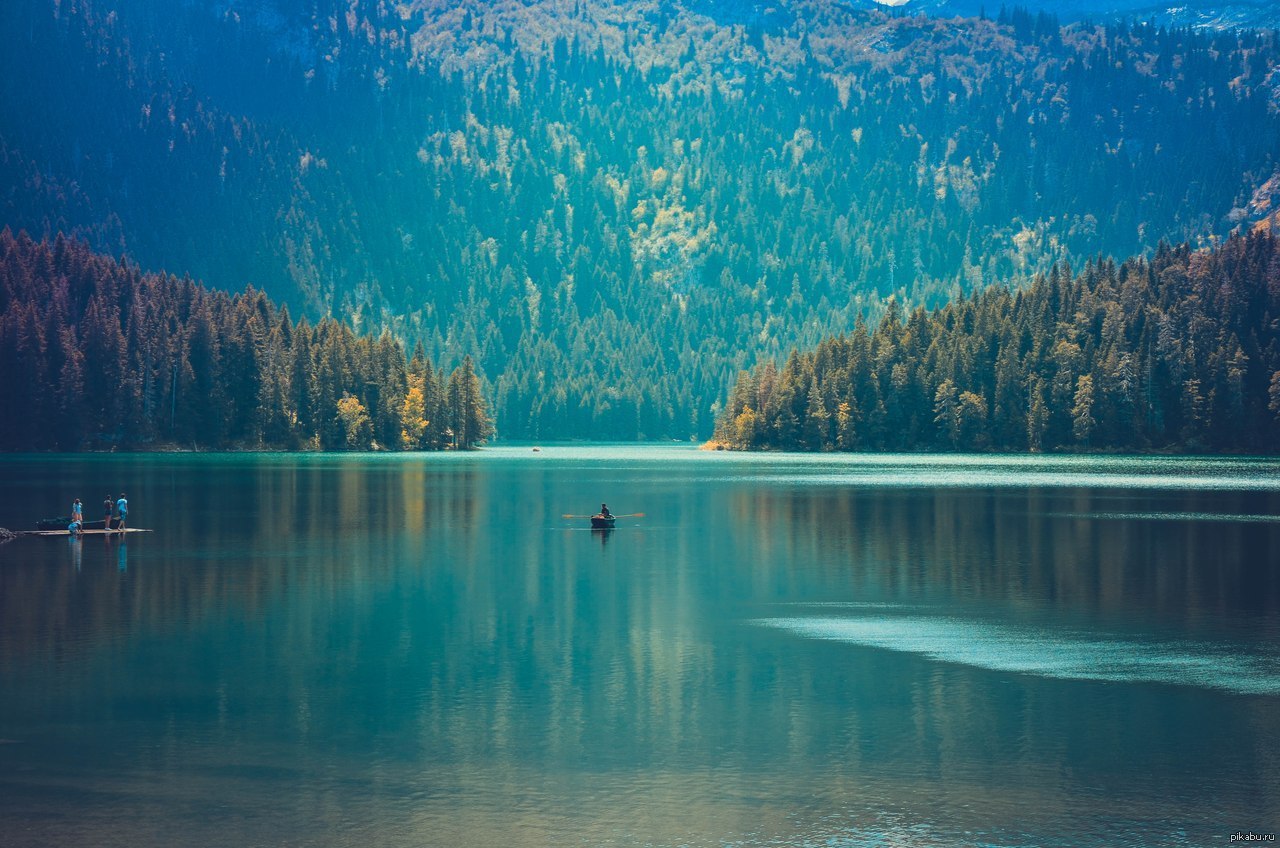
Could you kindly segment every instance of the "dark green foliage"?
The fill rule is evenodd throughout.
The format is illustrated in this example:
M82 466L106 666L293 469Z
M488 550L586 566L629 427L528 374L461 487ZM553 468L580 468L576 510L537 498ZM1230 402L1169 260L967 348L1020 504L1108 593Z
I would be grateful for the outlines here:
M892 308L872 334L860 326L853 334L823 341L812 353L792 353L780 373L771 363L741 375L716 426L716 441L737 449L837 450L1160 450L1273 453L1280 449L1280 240L1264 232L1234 237L1212 252L1162 246L1151 260L1092 261L1078 275L1057 267L1021 292L995 286L931 312L917 308L903 324ZM825 425L837 409L835 429Z
M0 231L0 368L7 394L0 408L0 450L145 448L163 445L200 448L421 449L471 448L493 434L479 380L469 358L447 378L420 354L407 362L402 346L385 333L376 338L358 336L347 326L327 318L315 326L294 322L259 290L229 296L168 275L140 274L134 267L94 254L82 243L59 238L53 243L38 243ZM427 418L411 440L404 437L403 415L411 384L428 401L419 409Z
M180 270L227 291L251 282L313 323L332 316L366 333L422 340L427 356L451 369L468 353L494 380L495 413L506 436L620 438L705 435L737 371L850 328L859 316L876 317L890 295L909 305L933 305L996 280L1025 279L1063 259L1148 252L1162 238L1199 244L1274 206L1264 187L1280 159L1275 34L1201 33L1150 26L1067 26L1017 9L997 19L937 20L798 0L742 25L717 2L338 3L333 0L273 0L269 3L8 0L0 5L0 115L0 222L49 238L63 231L153 268ZM284 371L255 361L257 341L217 352L242 368L226 391L222 439L281 433L287 421L253 417L246 404L274 405ZM906 372L899 393L866 382L848 400L862 423L859 437L932 404L916 374ZM1015 380L999 379L982 401L1003 410L993 442L1010 443L1029 395ZM828 440L840 409L806 419L802 396L781 425L806 440ZM1079 374L1047 375L1042 402L1057 412L1071 411ZM335 438L330 389L291 387L297 409L322 400L325 439ZM1070 442L1074 423L1060 414L1045 423L1050 443ZM370 410L378 442L392 437L389 413ZM127 349L123 369L149 353ZM15 332L38 332L18 314ZM148 319L129 310L121 326ZM1181 388L1172 415L1184 418Z

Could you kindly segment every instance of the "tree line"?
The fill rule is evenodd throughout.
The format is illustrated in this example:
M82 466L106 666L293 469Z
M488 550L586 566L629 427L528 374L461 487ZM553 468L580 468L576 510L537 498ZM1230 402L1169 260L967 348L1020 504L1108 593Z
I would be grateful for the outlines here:
M1091 260L1079 273L1058 265L1020 292L996 285L930 312L919 307L906 316L893 303L874 330L860 321L852 333L825 340L809 353L792 350L780 370L772 361L741 374L716 425L715 440L731 449L1036 451L1083 450L1275 453L1280 447L1280 246L1275 235L1261 231L1232 237L1213 252L1161 245L1151 259Z
M360 335L334 319L292 321L289 312L252 287L233 295L209 290L188 279L140 272L136 267L93 253L84 243L63 238L40 242L0 231L0 367L6 394L0 408L0 450L136 449L168 446L206 449L419 450L468 449L494 434L481 384L469 356L450 372L433 365L419 346L410 356L390 334Z

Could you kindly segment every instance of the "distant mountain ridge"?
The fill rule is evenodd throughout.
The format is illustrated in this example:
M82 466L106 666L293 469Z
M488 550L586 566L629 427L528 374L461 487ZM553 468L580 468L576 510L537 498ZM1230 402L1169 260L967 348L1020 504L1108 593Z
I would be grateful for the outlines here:
M14 0L0 8L0 113L17 118L0 125L0 222L40 237L66 232L107 251L232 291L252 282L299 314L338 317L363 331L389 330L447 368L472 353L490 385L500 432L507 437L637 438L705 436L738 371L879 314L887 300L934 305L990 282L1021 280L1059 260L1150 252L1163 238L1205 246L1270 214L1258 194L1280 170L1280 121L1275 34L1170 30L1127 24L1063 27L1049 14L987 8L987 19L942 20L826 2L773 3L423 0L397 6L316 0L192 3Z

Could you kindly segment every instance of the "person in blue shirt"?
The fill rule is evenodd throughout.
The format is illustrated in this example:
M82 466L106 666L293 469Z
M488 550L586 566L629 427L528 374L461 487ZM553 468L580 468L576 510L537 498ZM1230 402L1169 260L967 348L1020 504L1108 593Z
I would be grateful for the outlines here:
M71 521L74 523L83 523L83 506L81 501L78 497L73 500L73 503L71 509Z
M116 510L118 514L117 532L124 532L126 528L126 522L128 507L126 495L122 493L116 503Z

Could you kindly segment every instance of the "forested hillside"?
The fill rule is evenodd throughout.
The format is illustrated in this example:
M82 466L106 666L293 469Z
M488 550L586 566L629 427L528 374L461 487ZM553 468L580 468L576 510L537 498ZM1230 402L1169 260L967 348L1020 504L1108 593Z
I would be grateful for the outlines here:
M1063 259L1142 253L1164 238L1201 245L1273 212L1280 193L1275 34L1200 33L1143 26L1061 25L1050 15L992 11L991 19L937 20L810 2L776 4L553 2L211 2L10 0L0 8L0 114L0 222L45 237L72 233L101 250L236 292L249 283L313 321L332 316L364 334L387 329L448 369L473 353L505 437L704 437L738 370L850 329L859 316L877 317L890 294L900 303L934 305L992 282L1027 278Z
M1023 0L1019 4L1033 11L1048 11L1068 21L1089 20L1099 22L1126 19L1150 21L1158 24L1216 30L1245 27L1274 29L1280 26L1280 6L1265 0L1179 0L1175 2L1154 2L1150 0ZM854 4L891 6L900 14L926 13L935 16L976 16L987 10L994 12L995 7L983 0L851 0Z
M931 312L918 308L906 316L892 306L874 332L861 324L850 334L827 340L808 353L792 352L780 370L771 362L739 377L715 434L723 445L739 449L836 450L1163 450L1273 453L1280 449L1280 241L1268 233L1230 239L1214 253L1162 246L1150 260L1090 262L1077 275L1057 266L1022 292L996 286Z
M5 394L0 406L0 450L193 448L422 449L470 448L490 437L492 430L479 380L468 357L450 375L435 367L418 350L407 362L405 350L389 335L357 337L349 327L328 317L317 324L291 320L287 307L278 309L262 292L252 289L236 295L210 291L186 279L147 273L90 252L85 245L59 238L55 243L39 243L0 230L0 368Z

